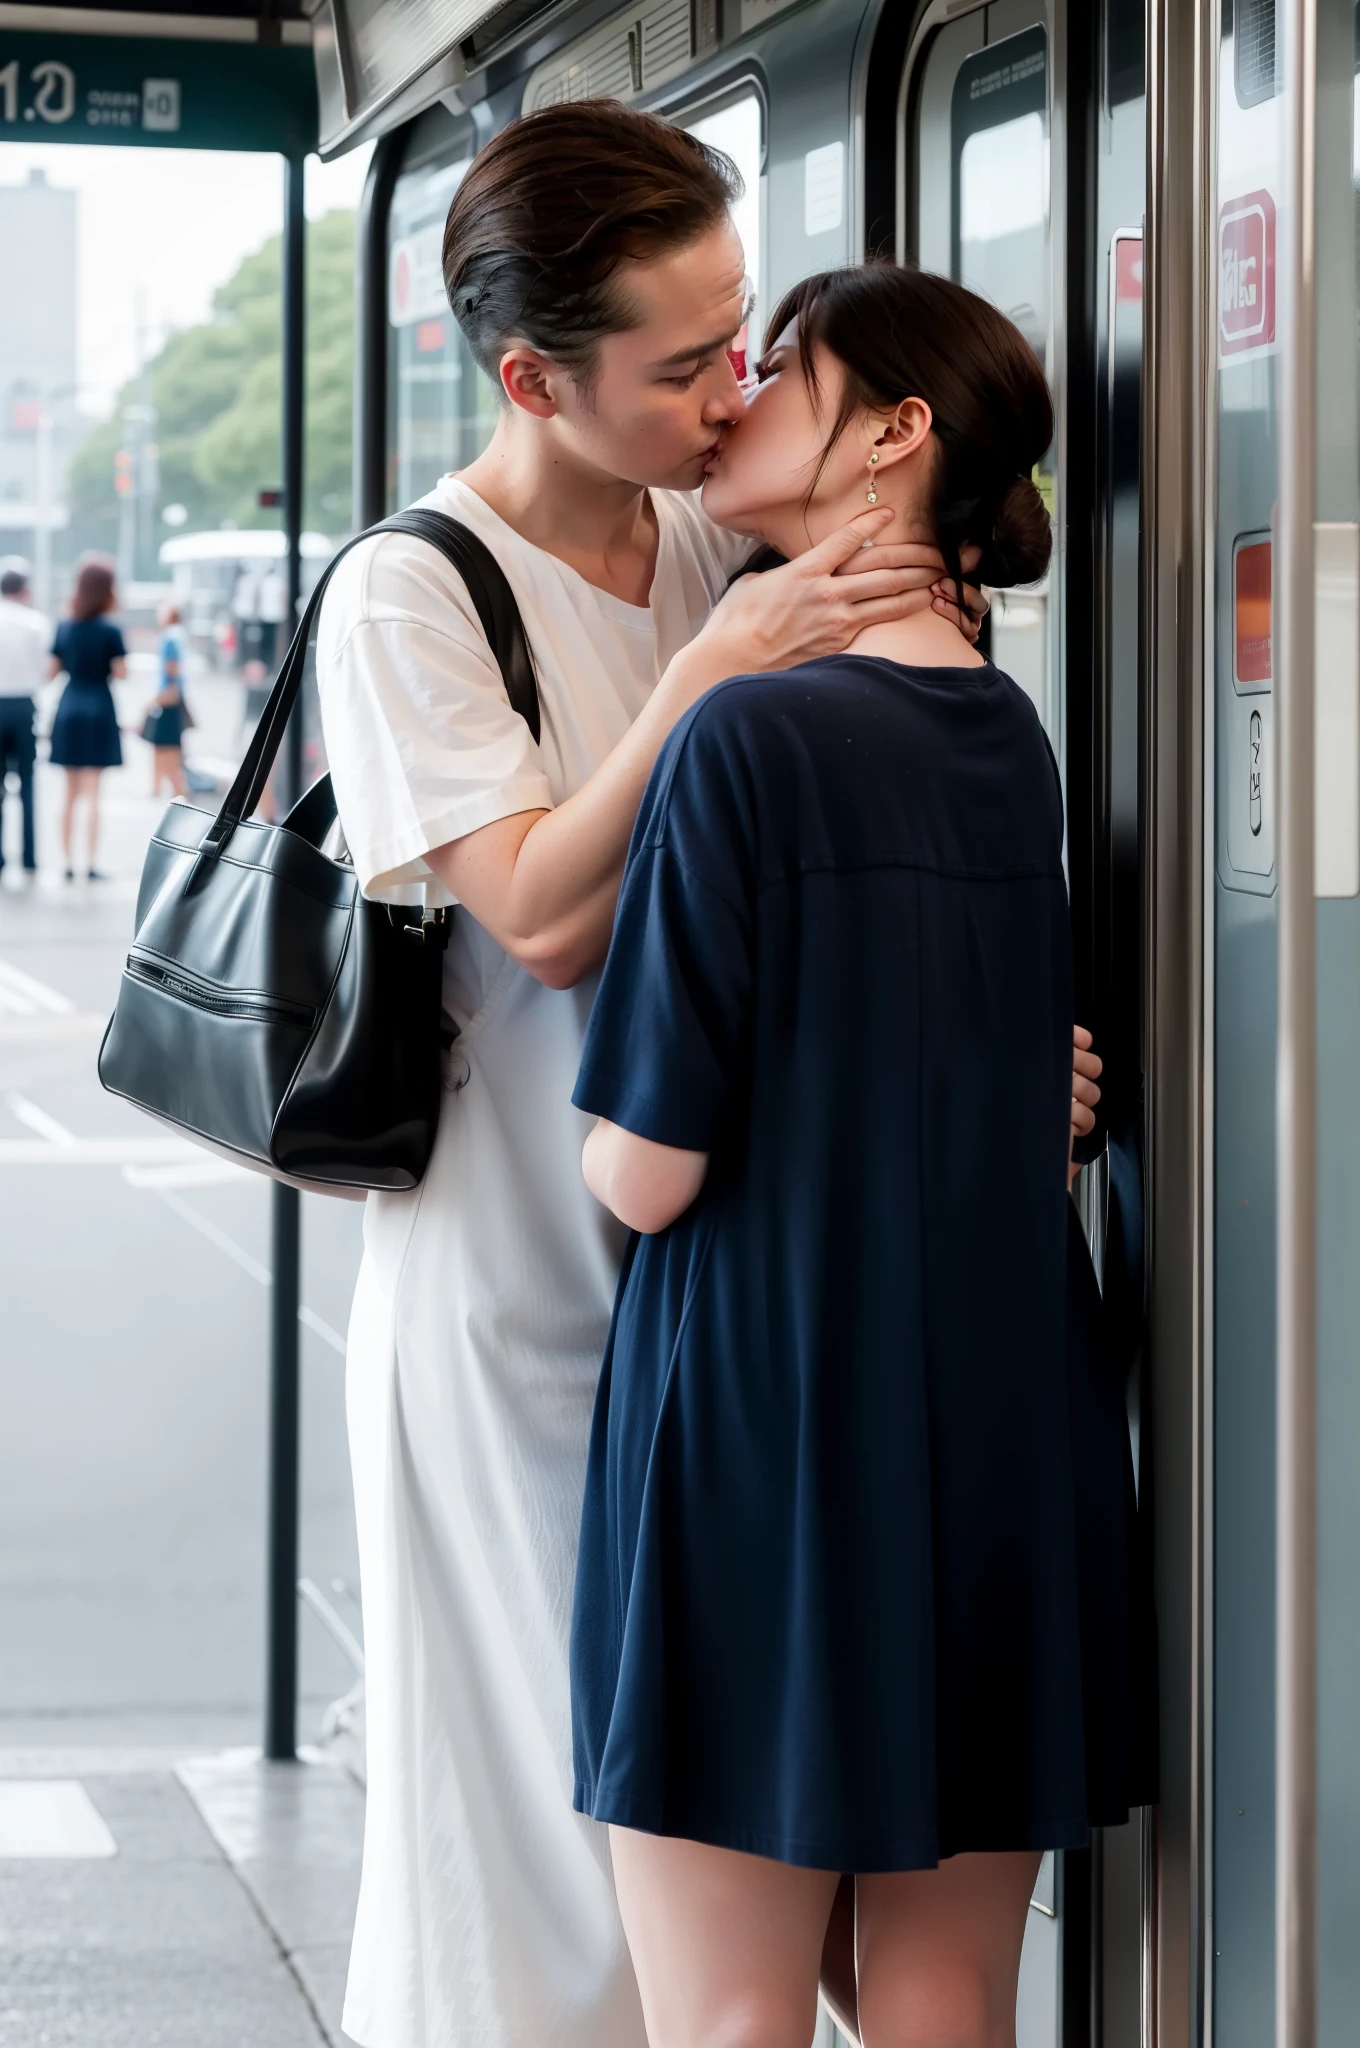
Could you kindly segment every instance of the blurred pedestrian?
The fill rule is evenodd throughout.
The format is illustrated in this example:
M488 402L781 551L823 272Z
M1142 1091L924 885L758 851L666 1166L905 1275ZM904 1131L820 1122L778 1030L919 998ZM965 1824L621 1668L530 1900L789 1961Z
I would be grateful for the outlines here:
M162 606L158 615L160 689L148 708L141 735L153 748L152 795L159 794L164 786L175 796L186 794L187 780L183 764L182 735L191 720L184 694L185 648L179 607L172 601Z
M260 575L249 563L243 563L237 575L231 599L231 610L236 623L236 659L243 671L263 664L264 630L260 616Z
M126 650L121 631L111 618L117 602L113 565L103 557L87 556L80 565L66 618L57 627L48 666L51 677L65 672L68 679L57 709L51 736L51 760L68 771L62 827L66 880L75 880L74 826L76 806L83 796L87 806L88 878L93 881L108 879L96 866L99 819L99 783L102 770L122 764L121 742L111 683L126 676Z
M47 676L46 659L51 637L50 621L33 606L28 565L13 557L0 566L0 865L3 869L3 801L9 772L17 774L22 817L22 865L25 873L36 873L35 826L33 771L36 755L34 720L36 693Z
M268 671L276 672L286 652L288 637L281 631L288 619L287 579L283 567L278 563L269 563L260 577L258 589L258 611L262 632L260 653Z

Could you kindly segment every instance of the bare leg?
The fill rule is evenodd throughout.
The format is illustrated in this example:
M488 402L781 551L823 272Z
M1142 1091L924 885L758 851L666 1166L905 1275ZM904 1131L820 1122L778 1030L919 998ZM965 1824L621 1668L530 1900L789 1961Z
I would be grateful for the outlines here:
M153 794L158 794L163 785L167 785L173 795L183 795L186 789L181 750L175 747L153 748Z
M80 785L82 770L67 768L65 772L66 779L65 794L61 823L61 832L66 868L69 872L74 866L73 847L74 812Z
M638 1979L650 2048L808 2048L815 2029L819 1961L839 1878L836 1873L801 1869L735 1851L610 1827L613 1862L622 1917Z
M857 2006L855 1944L855 1879L847 1874L840 1881L825 1938L821 1962L821 1995L842 2033L852 2042L860 2040Z
M1015 2017L1018 1976L1028 1905L1040 1862L1039 1852L957 1855L936 1870L861 1877L857 1880L856 1927L858 2011L864 2048L1016 2048Z
M95 870L100 821L99 816L99 793L102 770L94 769L84 771L88 807L87 816L89 856L87 865L91 871Z

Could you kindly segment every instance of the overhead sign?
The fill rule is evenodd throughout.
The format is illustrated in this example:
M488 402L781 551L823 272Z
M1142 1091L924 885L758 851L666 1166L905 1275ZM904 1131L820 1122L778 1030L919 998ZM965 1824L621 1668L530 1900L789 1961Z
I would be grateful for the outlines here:
M1219 231L1219 325L1221 354L1232 355L1273 345L1275 338L1275 258L1276 218L1274 202L1268 190L1260 190L1226 202L1221 209Z
M317 147L316 78L310 50L300 46L264 47L252 44L0 31L0 141L34 141L274 151L298 158Z

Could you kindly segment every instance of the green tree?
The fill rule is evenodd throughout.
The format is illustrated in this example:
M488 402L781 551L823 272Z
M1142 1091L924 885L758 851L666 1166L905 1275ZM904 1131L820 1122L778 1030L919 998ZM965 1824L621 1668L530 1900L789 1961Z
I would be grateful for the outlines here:
M154 433L159 452L158 541L170 532L159 520L159 507L180 502L187 508L190 529L277 524L277 515L258 510L257 492L281 482L281 236L274 236L247 258L215 295L210 320L171 335L149 368L150 399L158 415ZM307 227L305 525L336 535L349 530L351 519L351 417L353 368L354 214L335 210ZM134 379L121 390L111 417L93 429L73 459L69 483L72 550L117 548L118 503L114 487L114 458L127 439L124 409L142 401L142 386Z

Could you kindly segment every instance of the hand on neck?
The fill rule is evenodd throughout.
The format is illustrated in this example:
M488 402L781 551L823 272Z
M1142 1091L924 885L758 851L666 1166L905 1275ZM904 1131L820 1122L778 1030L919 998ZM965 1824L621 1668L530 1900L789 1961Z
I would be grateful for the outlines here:
M976 667L985 661L948 617L926 607L905 620L868 627L856 639L847 652L881 657L910 667ZM765 525L763 537L789 559L806 552L850 521L864 506L858 502L839 500L833 503L796 508ZM876 538L876 547L907 542L936 546L934 533L919 506L904 494L895 494L879 485L878 496L896 512L892 523Z

